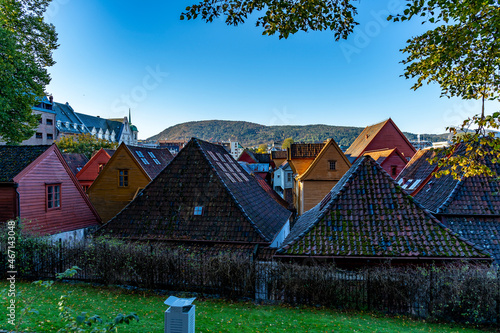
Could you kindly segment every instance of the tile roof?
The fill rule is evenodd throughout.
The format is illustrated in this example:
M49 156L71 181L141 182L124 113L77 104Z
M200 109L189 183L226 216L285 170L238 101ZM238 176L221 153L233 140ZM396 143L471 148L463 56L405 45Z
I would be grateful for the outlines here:
M454 232L473 243L478 247L491 254L494 259L496 264L500 265L500 217L471 217L447 216L443 222Z
M82 169L89 160L88 159L84 154L72 153L62 153L63 156L66 162L73 173L75 175Z
M427 160L434 157L437 152L433 150L429 149L424 149L416 151L416 153L408 163L398 176L396 180L399 181L403 179L410 180L424 179L428 177L436 168L436 164L431 165Z
M436 153L429 150L426 150L413 158L407 167L401 173L398 178L398 182L402 182L403 177L409 180L403 186L407 191L411 192L415 199L425 207L435 214L474 215L493 215L500 216L500 195L496 193L500 192L500 182L494 177L489 177L484 175L465 178L462 181L454 179L451 175L444 175L439 178L431 177L432 171L436 169L434 165L430 165L426 159ZM498 175L500 175L500 165L487 161L487 165ZM462 145L456 149L454 154L461 154L464 148Z
M255 178L261 187L265 190L267 194L271 197L279 204L285 208L289 209L292 208L288 202L284 200L281 196L272 189L269 185L261 176L254 174L250 175Z
M320 153L323 148L325 144L326 143L293 143L290 148L291 158L314 158Z
M288 155L286 150L282 151L271 151L271 159L287 159Z
M271 243L284 226L291 214L268 195L253 177L248 176L244 170L223 147L193 138L165 169L126 207L97 232L101 234L108 234L131 239L148 239L194 241L262 243Z
M0 145L0 182L12 182L14 177L18 174L34 161L42 154L52 146L48 145L35 145L31 146L27 145L21 146Z
M358 160L324 199L316 206L302 215L297 221L277 253L288 255L308 255L334 257L339 256L364 257L417 258L486 258L487 256L474 246L450 231L408 195L402 189L371 157L365 156Z
M144 169L151 179L153 179L173 160L173 156L168 149L154 148L141 147L126 145L128 149L134 157Z
M368 145L373 139L376 135L386 124L390 119L384 121L370 126L365 127L365 128L360 134L346 151L345 154L355 157L355 158L361 155Z

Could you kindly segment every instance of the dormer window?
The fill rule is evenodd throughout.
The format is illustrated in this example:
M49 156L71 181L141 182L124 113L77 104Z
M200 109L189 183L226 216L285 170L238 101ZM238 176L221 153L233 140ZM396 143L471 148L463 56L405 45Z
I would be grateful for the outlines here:
M69 121L68 120L67 122L66 120L65 125L68 129L70 125Z
M77 129L78 125L79 124L74 123L73 126L75 130Z
M57 120L56 125L57 123L57 127L61 127L61 121L59 120Z
M80 130L83 131L84 131L84 126L82 123L80 126Z

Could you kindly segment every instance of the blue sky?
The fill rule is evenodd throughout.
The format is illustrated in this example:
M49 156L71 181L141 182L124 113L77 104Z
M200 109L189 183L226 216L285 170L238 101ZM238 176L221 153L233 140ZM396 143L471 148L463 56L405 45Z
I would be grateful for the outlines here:
M145 139L172 125L189 121L217 119L249 121L265 125L289 125L322 124L365 127L391 117L402 130L417 133L444 133L446 126L459 124L462 119L480 112L480 105L475 102L440 97L440 88L432 84L415 91L410 89L413 82L400 76L403 72L401 49L408 38L424 31L420 22L388 23L383 17L404 7L404 0L361 1L357 19L361 23L347 41L335 42L332 32L302 32L280 41L277 36L262 36L260 29L255 27L255 16L239 27L226 26L222 20L209 23L179 20L180 13L196 0L153 0L141 2L126 0L54 0L45 18L55 25L59 36L60 48L54 52L55 65L49 69L53 80L47 89L57 102L67 102L78 112L109 118L124 117L132 109L132 121L139 128L139 138ZM487 110L492 112L496 104L489 104Z

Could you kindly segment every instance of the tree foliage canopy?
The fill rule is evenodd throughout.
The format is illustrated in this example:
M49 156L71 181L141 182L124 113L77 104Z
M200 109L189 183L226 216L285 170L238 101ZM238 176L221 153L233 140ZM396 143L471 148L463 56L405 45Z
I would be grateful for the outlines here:
M194 19L198 17L207 22L211 22L220 16L224 17L226 24L235 26L245 21L253 12L265 12L257 20L256 25L263 28L263 35L273 35L278 33L280 39L300 31L332 30L337 41L341 38L345 39L352 32L355 25L354 17L356 10L351 0L204 0L199 3L187 7L181 18Z
M32 136L38 124L39 117L32 113L32 108L44 94L45 87L50 81L50 77L46 68L54 64L52 57L52 51L57 48L57 37L54 26L43 21L43 15L51 0L0 0L0 138L8 143L18 143Z
M483 173L490 174L491 170L481 163L480 158L489 155L500 160L500 139L486 133L485 128L499 129L500 115L497 111L490 116L484 116L484 99L496 100L500 98L499 90L500 74L500 9L499 0L466 0L460 1L438 0L406 0L406 7L403 12L387 19L395 21L418 20L431 24L432 28L420 35L408 39L406 48L400 50L408 57L401 62L405 65L404 76L408 79L416 79L413 89L418 89L425 83L438 83L441 89L441 96L469 99L482 99L483 105L480 115L465 120L460 128L451 127L447 129L455 135L453 140L455 144L462 143L466 145L466 152L460 159L446 158L439 161L439 165L448 170L457 178ZM199 16L208 23L220 16L225 17L226 24L235 25L242 23L256 10L265 14L257 19L257 25L264 28L263 34L272 35L278 32L280 38L286 38L291 34L301 31L330 29L334 32L335 39L346 38L357 24L354 19L357 9L353 4L356 0L208 0L186 8L180 19L194 19ZM465 135L457 136L458 132L465 132Z
M58 147L62 152L67 153L75 153L84 154L89 160L94 152L99 150L102 148L111 149L115 149L118 147L118 143L108 141L103 139L99 139L89 134L80 134L82 135L62 137L57 140L56 143Z

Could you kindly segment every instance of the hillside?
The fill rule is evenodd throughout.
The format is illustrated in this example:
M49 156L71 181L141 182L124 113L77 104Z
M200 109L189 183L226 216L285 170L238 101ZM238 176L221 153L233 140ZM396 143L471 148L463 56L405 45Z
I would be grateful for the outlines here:
M167 128L158 134L147 139L150 140L189 140L192 136L205 140L214 142L231 140L240 142L243 147L252 147L264 143L268 143L279 142L287 138L292 137L295 142L321 142L329 138L333 138L340 146L348 146L353 142L363 129L362 127L353 127L322 125L309 125L299 126L295 125L277 126L266 126L249 122L239 121L210 120L208 121L199 121L183 123ZM420 138L434 142L447 140L448 134L435 135L422 134ZM417 140L417 135L410 133L404 133L409 140Z

